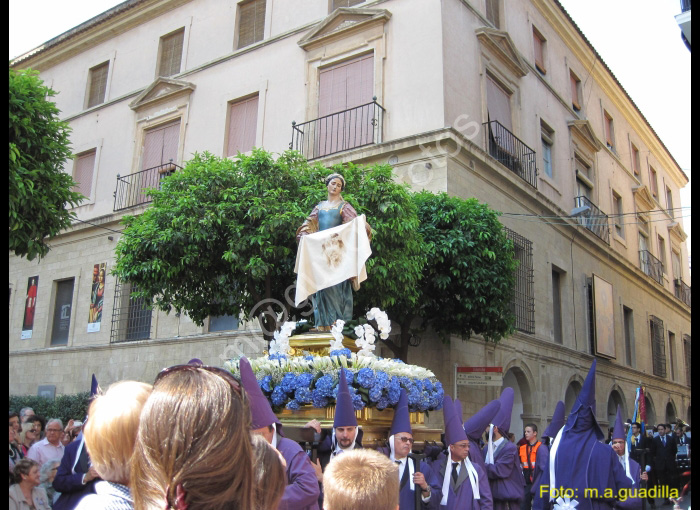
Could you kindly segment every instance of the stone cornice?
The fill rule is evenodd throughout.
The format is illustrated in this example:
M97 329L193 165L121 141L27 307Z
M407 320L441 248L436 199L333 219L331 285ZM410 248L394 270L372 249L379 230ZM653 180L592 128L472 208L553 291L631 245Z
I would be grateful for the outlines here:
M391 17L391 13L385 9L374 9L338 8L333 12L315 28L300 40L298 41L298 45L305 50L309 50L315 47L325 44L331 40L344 37L353 32L366 29L377 24L385 24Z
M568 127L571 129L572 133L576 135L579 140L585 143L592 152L599 152L604 146L600 140L597 137L589 121L584 119L580 119L578 120L572 120L567 122Z
M476 29L475 33L477 38L484 48L488 50L495 56L514 74L519 78L526 76L529 72L529 68L520 55L515 45L507 32L488 27L481 27Z
M137 111L143 108L183 95L188 95L196 88L195 84L189 82L167 78L159 77L131 102L129 106L132 110Z

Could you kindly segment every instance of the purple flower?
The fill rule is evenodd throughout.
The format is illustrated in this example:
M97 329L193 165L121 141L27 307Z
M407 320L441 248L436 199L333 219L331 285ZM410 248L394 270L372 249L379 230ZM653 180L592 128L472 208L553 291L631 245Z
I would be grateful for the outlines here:
M321 377L316 381L314 393L317 393L319 397L329 397L334 396L334 382L332 376L329 374Z
M293 410L298 410L300 407L299 402L297 402L294 398L287 403L286 408L295 411Z
M300 387L295 390L294 398L298 403L303 404L312 403L312 394L311 390L307 387Z
M375 384L375 378L374 371L370 368L363 368L358 371L356 378L360 386L367 389L372 388Z
M283 391L288 394L293 393L296 387L296 374L289 372L284 375L280 385Z
M259 380L259 385L263 391L263 392L268 393L272 392L271 383L272 379L270 375L266 375L260 382Z
M273 406L279 407L283 405L287 399L287 397L284 391L280 385L277 385L272 392L271 399Z

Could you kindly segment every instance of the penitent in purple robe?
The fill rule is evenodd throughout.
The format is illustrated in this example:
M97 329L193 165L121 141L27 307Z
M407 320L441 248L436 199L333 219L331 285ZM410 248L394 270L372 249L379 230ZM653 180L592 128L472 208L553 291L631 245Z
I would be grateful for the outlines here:
M433 463L430 474L430 478L426 478L431 488L431 498L427 508L431 510L493 510L493 501L487 476L479 464L472 464L478 475L480 499L475 500L467 470L463 464L456 483L451 480L446 506L441 505L443 484L445 472L449 458L445 456L442 461Z
M285 459L287 466L287 485L277 510L319 510L318 500L320 491L315 471L308 456L297 442L283 437L278 437L277 449Z
M531 490L531 494L535 495L540 490L540 486L544 469L544 466L548 466L549 453L550 447L544 440L538 449L536 453L535 467L533 473L533 481Z
M619 501L614 504L614 509L631 510L642 510L642 499L638 497L641 486L641 482L640 478L641 474L640 465L632 459L628 459L629 461L630 474L634 479L634 483L630 494L629 492L625 495L630 497L625 498L625 501Z
M501 401L497 399L490 402L462 425L470 443L469 453L469 457L472 462L478 464L486 472L486 465L484 461L484 457L479 446L479 440L485 429L491 422L496 415L500 411L501 405Z
M494 508L497 510L504 508L519 508L520 502L524 495L525 482L520 465L517 446L504 438L499 447L494 450L494 460L493 464L486 464L486 472L488 476L494 503ZM487 445L482 452L485 459L487 455Z

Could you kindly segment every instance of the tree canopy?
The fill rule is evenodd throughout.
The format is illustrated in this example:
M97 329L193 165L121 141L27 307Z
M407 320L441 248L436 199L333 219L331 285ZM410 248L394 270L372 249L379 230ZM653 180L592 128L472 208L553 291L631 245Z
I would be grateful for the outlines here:
M10 68L9 73L9 248L18 256L33 260L36 256L43 257L50 251L47 241L69 226L75 214L66 210L66 206L77 206L84 198L82 194L71 189L76 185L71 176L63 171L63 165L71 155L68 124L58 119L59 109L48 99L57 93L45 86L36 71L16 71Z
M117 246L113 273L136 286L136 294L154 300L155 308L187 314L199 326L207 316L240 315L246 320L258 318L268 340L279 326L280 316L313 319L310 309L293 309L297 229L318 202L327 198L323 178L333 172L342 173L347 183L342 195L372 226L372 255L367 263L368 278L354 297L354 317L358 318L374 306L384 310L401 326L401 335L385 342L395 356L405 360L414 324L435 330L445 341L454 333L465 339L476 333L493 342L512 332L513 317L510 309L515 267L512 248L494 211L474 199L466 200L444 194L412 193L407 185L395 182L390 165L367 166L347 164L328 169L320 165L311 166L296 152L288 151L277 157L256 148L251 155L240 155L235 160L219 158L208 153L196 154L181 171L162 179L160 189L148 191L154 202L141 215L124 217L126 227Z

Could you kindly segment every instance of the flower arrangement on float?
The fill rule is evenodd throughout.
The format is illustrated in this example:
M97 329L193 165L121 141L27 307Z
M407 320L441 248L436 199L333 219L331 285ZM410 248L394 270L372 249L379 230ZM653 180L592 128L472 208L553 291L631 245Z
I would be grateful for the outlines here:
M287 322L275 333L267 356L249 360L261 388L276 412L283 408L297 410L304 406L323 408L335 404L339 372L344 369L355 410L360 410L366 407L382 410L397 405L402 387L407 390L410 412L441 410L444 396L444 390L432 371L416 365L409 365L400 360L380 358L374 354L376 337L386 341L391 329L391 324L385 312L373 307L365 317L377 324L377 330L368 323L360 324L349 330L344 321L339 320L331 327L330 356L287 356L290 349L289 338L298 326L297 322ZM343 336L354 337L359 352L353 353L342 344ZM233 374L239 376L238 360L228 360L225 365Z

